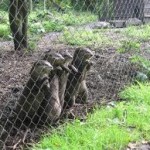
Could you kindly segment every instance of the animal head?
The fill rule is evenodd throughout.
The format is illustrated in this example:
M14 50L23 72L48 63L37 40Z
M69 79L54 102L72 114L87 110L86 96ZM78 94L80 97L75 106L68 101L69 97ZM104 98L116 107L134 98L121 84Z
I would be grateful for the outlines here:
M53 71L53 67L48 61L44 60L39 60L34 63L32 68L30 72L30 75L36 74L40 75L49 74L52 69Z
M63 52L63 56L65 59L65 63L67 66L66 70L67 72L71 72L71 69L72 71L77 73L78 71L78 70L75 66L71 64L71 62L73 58L73 56L67 51L66 50L64 54Z
M65 64L67 62L71 62L71 61L73 57L67 50L62 54L65 60Z
M87 60L93 57L94 56L94 52L93 52L88 48L77 48L75 51L74 55L74 59L78 59L82 61Z
M62 55L56 52L47 52L44 57L44 60L46 60L50 63L55 67L59 66L63 64L65 59L64 58Z

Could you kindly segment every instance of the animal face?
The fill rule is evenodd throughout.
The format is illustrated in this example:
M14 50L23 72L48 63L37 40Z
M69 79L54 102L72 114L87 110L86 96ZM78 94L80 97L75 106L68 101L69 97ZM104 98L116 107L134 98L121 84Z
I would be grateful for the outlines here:
M43 74L49 74L50 71L53 70L53 67L48 61L44 60L40 60L36 62L35 62L30 72L30 74L40 74L38 75Z
M74 56L82 60L86 60L89 59L94 56L94 51L93 53L90 49L86 48L77 48L76 51L76 56Z
M54 53L50 52L46 54L44 58L44 60L46 60L52 64L54 66L58 66L62 64L63 62L64 64L64 60L65 60L63 56L61 54L53 52Z
M70 62L71 62L71 61L73 57L70 53L66 51L63 55L64 59L65 59L65 63Z

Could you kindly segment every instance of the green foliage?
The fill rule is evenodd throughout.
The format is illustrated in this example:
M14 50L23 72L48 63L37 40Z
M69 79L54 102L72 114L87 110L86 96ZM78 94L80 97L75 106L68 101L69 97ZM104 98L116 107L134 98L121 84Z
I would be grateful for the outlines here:
M148 83L139 83L139 81L137 85L132 85L128 87L125 88L120 94L120 96L121 98L129 100L131 102L133 102L140 105L141 103L141 109L143 109L142 105L147 105L149 106L145 106L145 108L150 107L150 84Z
M129 101L117 103L113 102L113 107L109 104L105 107L95 109L94 113L88 116L87 120L84 122L77 120L72 123L67 123L59 128L52 131L51 135L48 134L43 136L38 144L36 144L32 150L49 149L57 150L60 149L64 150L69 149L75 150L79 149L105 150L110 149L108 150L114 149L112 150L126 149L127 145L131 142L144 141L142 140L149 141L150 139L150 112L149 114L150 106L150 84L139 84L135 85L128 87L120 93L120 97Z
M150 61L147 59L141 56L137 55L133 55L130 60L131 60L131 63L138 65L140 69L142 72L137 72L137 77L135 78L139 81L143 81L141 80L145 81L149 79L150 81Z
M42 23L44 24L43 25L44 27L46 32L50 32L55 31L59 32L63 30L65 27L65 25L63 23L55 21L52 21L48 22L50 21L46 21Z
M55 11L50 12L46 12L39 10L41 11L34 11L30 14L29 19L29 32L30 30L29 38L30 36L32 37L42 35L45 33L52 32L58 32L63 31L66 27L67 26L74 26L83 24L96 20L96 16L90 13L86 12L81 12L69 11L65 13L59 13ZM34 47L33 41L35 42L32 38L30 42L31 46L29 47ZM38 41L37 39L36 41Z
M63 33L62 38L61 36L61 41L66 43L70 45L87 46L95 45L100 46L100 45L102 46L106 46L112 44L110 39L107 36L100 32L101 33L94 32L93 30L83 29L78 29L78 30L75 28L67 28Z
M45 33L45 29L42 23L41 22L37 22L30 25L30 31L33 35L33 33L37 34L41 33Z
M7 11L8 10L9 2L11 0L1 0L0 3L0 12L2 10L3 11Z
M3 11L0 11L0 37L4 39L8 39L9 35L10 35L10 31L8 23L8 16L7 12Z
M147 59L143 57L138 55L135 55L131 57L131 62L137 64L146 69L150 68L150 61Z
M97 16L89 12L82 12L70 11L66 13L61 15L60 17L59 15L59 19L61 19L64 23L66 26L79 25L80 25L92 22L97 20Z
M71 11L67 11L64 13L59 12L52 10L50 14L50 12L44 12L41 8L40 10L36 10L31 12L29 16L29 29L30 33L33 37L34 34L41 34L49 32L58 31L56 32L62 31L65 27L66 26L74 26L88 23L92 21L94 21L98 18L96 16L89 12L81 12ZM2 14L2 17L0 17L0 22L1 22L0 26L1 26L0 32L0 36L3 37L8 37L10 33L10 31L8 25L8 12L4 11L0 11L0 14ZM8 30L8 31L5 30L9 29Z
M0 11L0 23L3 24L7 24L8 22L8 16L7 12L3 11Z
M141 44L138 42L133 41L129 40L124 40L126 41L122 41L121 46L117 51L121 53L126 53L129 52L127 53L132 52L139 52L140 50Z
M137 26L139 27L131 26L129 27L124 30L123 33L128 37L132 39L134 38L135 40L142 41L149 41L150 39L150 33L149 35L150 31L150 26L148 25L144 25L142 26Z
M6 39L8 39L10 34L9 26L6 24L0 24L0 37Z
M34 23L40 22L46 28L48 28L48 31L54 31L58 29L61 30L65 27L63 26L72 26L85 24L94 21L96 21L97 17L91 13L89 12L82 12L68 11L65 13L59 13L55 11L50 12L52 13L46 12L46 13L42 11L37 11L39 12L33 12L30 14L29 21L31 24ZM50 28L51 26L51 30ZM48 25L49 24L51 25Z

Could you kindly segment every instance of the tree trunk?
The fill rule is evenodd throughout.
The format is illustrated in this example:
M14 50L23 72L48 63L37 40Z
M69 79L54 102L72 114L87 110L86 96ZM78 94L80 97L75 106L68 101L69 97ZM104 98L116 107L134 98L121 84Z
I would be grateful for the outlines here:
M28 44L27 43L27 33L28 17L28 13L27 0L10 0L9 13L9 17L10 27L12 34L14 42L14 49L17 50L21 50L25 48L27 48Z

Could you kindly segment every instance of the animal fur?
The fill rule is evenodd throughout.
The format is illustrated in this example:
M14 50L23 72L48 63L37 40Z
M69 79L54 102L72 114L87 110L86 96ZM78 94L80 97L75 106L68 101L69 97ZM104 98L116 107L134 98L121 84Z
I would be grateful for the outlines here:
M92 56L93 56L93 52L86 48L77 48L75 51L73 59L71 64L77 68L78 70L78 72L75 72L72 70L68 77L67 85L66 88L65 92L65 96L64 100L65 100L64 108L68 108L72 107L75 103L75 100L77 96L80 86L83 80L85 80L85 77L88 70L87 68L88 68L90 62L89 61Z

